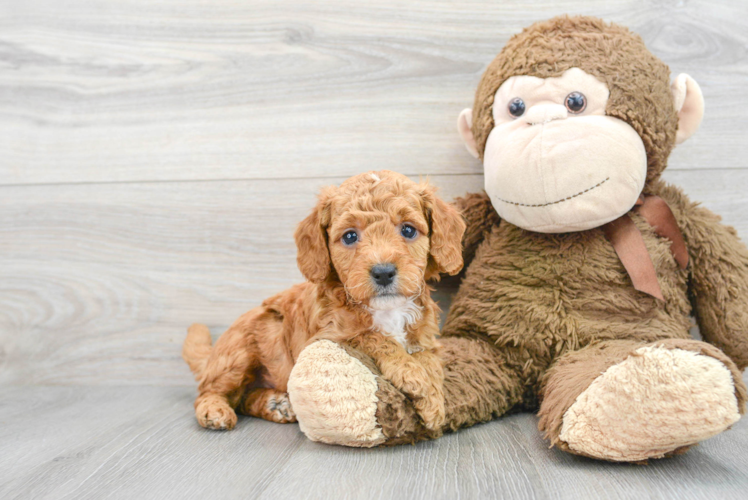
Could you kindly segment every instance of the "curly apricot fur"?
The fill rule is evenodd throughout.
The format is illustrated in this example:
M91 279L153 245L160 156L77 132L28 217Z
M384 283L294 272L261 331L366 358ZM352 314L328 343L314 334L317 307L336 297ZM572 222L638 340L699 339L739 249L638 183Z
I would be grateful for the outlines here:
M462 268L461 239L466 226L458 211L438 198L434 188L425 183L415 183L403 175L380 170L353 177L339 186L324 189L313 212L300 223L295 233L299 268L308 280L264 301L262 305L244 314L211 346L210 331L203 325L192 325L184 342L183 356L199 382L199 395L195 403L197 421L204 427L229 430L236 425L236 411L280 423L293 422L295 417L287 397L287 383L295 361L307 343L322 338L352 345L373 357L385 377L413 399L416 409L429 429L440 429L445 419L442 363L438 355L438 308L425 281L442 273L455 274ZM411 300L421 311L420 317L404 328L408 348L373 328L370 300L380 293L370 274L372 266L381 263L393 263L398 271L393 292ZM343 234L353 228L361 235L355 246L344 245L340 240ZM405 239L400 232L403 223L413 226L419 234L411 240Z

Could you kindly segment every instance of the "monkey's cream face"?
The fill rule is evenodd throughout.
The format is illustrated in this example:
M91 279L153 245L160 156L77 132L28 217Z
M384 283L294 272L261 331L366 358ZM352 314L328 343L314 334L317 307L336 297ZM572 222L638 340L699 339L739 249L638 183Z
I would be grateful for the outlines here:
M643 189L647 171L647 158L643 142L635 130L622 120L604 115L610 91L605 84L578 68L571 68L560 77L543 79L530 76L514 76L505 81L496 93L493 106L494 127L488 137L484 151L485 189L499 215L510 223L531 231L553 233L585 230L605 224L628 212L634 205Z

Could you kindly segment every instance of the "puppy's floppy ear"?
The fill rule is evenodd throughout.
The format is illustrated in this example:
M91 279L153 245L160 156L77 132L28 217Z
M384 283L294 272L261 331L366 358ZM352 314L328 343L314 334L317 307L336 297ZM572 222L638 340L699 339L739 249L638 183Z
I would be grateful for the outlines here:
M429 269L439 273L456 274L461 270L463 265L462 250L462 239L466 226L462 216L454 206L446 203L436 196L434 188L428 185L421 185L421 195L426 215L430 225L430 258Z
M295 232L295 239L297 247L297 263L300 270L307 280L316 283L323 283L331 271L331 263L328 246L327 228L330 224L331 212L331 189L327 189L320 194L318 202L312 213L299 224Z

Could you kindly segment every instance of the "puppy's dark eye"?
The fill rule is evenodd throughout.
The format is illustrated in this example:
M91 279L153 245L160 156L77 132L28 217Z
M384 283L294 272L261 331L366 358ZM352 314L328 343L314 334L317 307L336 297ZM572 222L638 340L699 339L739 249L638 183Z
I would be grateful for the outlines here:
M577 114L582 112L586 107L587 103L586 98L582 93L578 92L572 92L566 97L565 104L567 109L572 113Z
M406 224L404 224L401 228L401 234L404 238L409 239L413 239L417 236L418 232L417 231L413 226Z
M517 97L511 100L508 105L508 110L511 115L515 117L522 116L525 111L525 104L522 99Z
M349 231L345 233L341 239L342 243L347 246L350 246L354 244L358 241L358 235L356 231Z

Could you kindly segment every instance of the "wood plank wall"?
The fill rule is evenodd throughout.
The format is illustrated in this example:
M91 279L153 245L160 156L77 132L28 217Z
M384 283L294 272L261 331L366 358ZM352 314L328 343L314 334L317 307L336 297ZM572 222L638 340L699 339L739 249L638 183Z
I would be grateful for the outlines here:
M429 176L447 199L482 187L481 165L466 153L455 130L457 113L470 105L482 71L511 35L533 22L563 13L593 14L631 27L676 73L687 72L702 84L707 113L700 132L674 152L666 177L719 213L743 235L748 235L748 134L748 1L617 0L601 2L574 0L514 2L482 1L365 1L99 0L25 0L0 4L0 382L27 384L192 384L179 353L186 326L195 321L208 323L217 333L263 298L300 280L292 237L294 226L311 209L318 188L370 169L393 169L415 177Z

